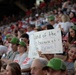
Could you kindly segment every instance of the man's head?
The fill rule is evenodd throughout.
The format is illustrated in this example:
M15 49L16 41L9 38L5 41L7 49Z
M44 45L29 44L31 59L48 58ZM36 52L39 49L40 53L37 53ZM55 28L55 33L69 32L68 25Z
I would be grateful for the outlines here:
M31 75L43 75L42 68L47 65L47 60L43 58L38 58L40 59L36 59L32 62L31 69Z
M34 30L35 27L36 26L31 24L27 26L27 31L30 32Z
M20 41L18 47L18 52L21 53L25 53L23 52L27 51L27 47L25 42L24 41Z
M55 23L55 17L52 15L48 17L48 20L51 25L54 25Z
M12 37L12 35L11 34L7 34L6 37L6 39L9 43Z
M67 75L66 69L66 65L65 64L61 59L57 58L53 58L48 62L47 66L46 66L42 69L44 70L42 71L47 70L47 75Z
M12 49L13 51L17 51L17 47L19 43L19 39L17 37L13 37L15 38L12 38L10 42L12 45Z
M26 42L24 43L29 44L29 35L25 33L21 35L20 40Z

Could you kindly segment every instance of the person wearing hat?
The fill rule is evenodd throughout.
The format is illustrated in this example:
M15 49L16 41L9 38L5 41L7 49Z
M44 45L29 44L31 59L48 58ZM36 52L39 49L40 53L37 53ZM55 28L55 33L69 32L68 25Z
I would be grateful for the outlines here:
M16 55L17 53L18 55L17 47L19 43L19 39L17 37L13 37L10 42L12 44L11 48L13 49L7 54L6 55L5 57L1 59L3 62L8 63L13 61Z
M48 17L48 20L51 25L55 28L57 25L55 22L55 18L54 15L52 15Z
M43 69L43 72L46 71L46 75L67 75L66 65L65 64L61 59L57 58L53 58L50 60L49 61L47 65L48 66L43 67L42 71Z
M11 42L11 40L13 36L11 34L7 34L6 37L6 41L5 39L4 44L7 48L8 46L8 50L7 53L8 53L12 50L10 40Z
M25 42L27 47L28 45L29 47L29 35L26 33L25 33L21 35L20 40Z
M14 62L16 62L20 64L21 65L24 60L27 56L27 47L24 41L20 41L18 46L18 50L19 54L16 55L14 59Z
M24 65L23 61L24 63L24 61L27 57L28 56L26 43L24 41L20 41L18 46L18 50L19 54L16 55L14 59L14 62L18 63L20 65L21 69L22 71L24 67L23 63ZM22 65L23 65L23 66L22 67ZM27 74L27 73L26 72L26 74Z

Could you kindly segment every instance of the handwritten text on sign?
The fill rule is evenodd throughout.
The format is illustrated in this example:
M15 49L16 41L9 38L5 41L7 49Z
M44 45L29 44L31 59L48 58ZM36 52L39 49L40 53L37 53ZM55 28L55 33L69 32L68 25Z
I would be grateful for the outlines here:
M62 43L61 33L60 29L53 29L51 30L47 30L34 33L33 37L34 35L34 39L36 50L42 50L40 51L44 54L59 53L62 53L63 52Z

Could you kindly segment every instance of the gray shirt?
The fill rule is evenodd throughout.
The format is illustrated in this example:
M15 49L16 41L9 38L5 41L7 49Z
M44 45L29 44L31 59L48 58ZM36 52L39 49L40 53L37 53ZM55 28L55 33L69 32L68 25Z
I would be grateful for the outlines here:
M74 64L73 62L65 62L68 72L68 75L72 75L75 71Z
M10 51L6 56L5 58L10 60L14 60L14 59L16 55L17 53L18 55L18 51L12 52L14 51Z

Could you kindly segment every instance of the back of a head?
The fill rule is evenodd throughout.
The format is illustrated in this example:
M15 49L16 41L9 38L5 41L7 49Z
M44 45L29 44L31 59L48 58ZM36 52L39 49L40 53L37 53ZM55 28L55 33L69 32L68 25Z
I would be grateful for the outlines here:
M36 28L35 26L35 30L39 31L43 31L42 30L41 26L37 26Z
M70 20L69 16L65 14L63 16L62 14L61 20L62 18L62 22L69 22Z
M64 62L65 61L60 60L62 59L57 58L53 58L48 62L47 66L53 69L54 70L66 70L66 66Z
M27 27L28 32L32 31L33 29L34 31L35 25L33 24L29 24Z
M54 29L54 27L50 24L47 25L47 30L52 29Z
M40 65L42 68L47 65L48 61L44 58L38 58L33 61L35 62L36 61L40 63Z
M29 35L26 33L25 33L21 35L21 38L25 38L29 39Z
M21 75L21 69L18 63L13 62L8 64L10 66L12 75Z
M35 28L35 24L29 24L28 26L33 29Z
M19 31L22 35L24 32L23 30L18 30L18 33Z

